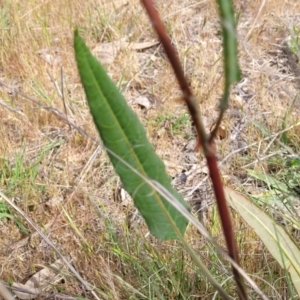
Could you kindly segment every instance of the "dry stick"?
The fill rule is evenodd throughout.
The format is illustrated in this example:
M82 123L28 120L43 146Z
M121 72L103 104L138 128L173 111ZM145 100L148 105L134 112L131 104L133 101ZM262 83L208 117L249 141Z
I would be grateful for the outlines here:
M63 101L64 108L66 117L68 119L67 113L67 109L65 101L64 90L64 84L63 77L64 73L63 71L63 67L61 67L61 97Z
M50 78L50 79L55 87L58 94L60 98L62 97L61 90L58 85L54 78L53 77L48 69L46 70L48 71L46 71L48 75Z
M26 117L26 115L19 109L14 108L6 103L1 98L0 100L0 105L7 109L24 117Z
M212 139L208 140L208 137L202 122L199 109L185 76L179 59L173 47L157 10L152 0L141 0L149 16L154 28L157 33L167 55L182 91L183 93L183 97L185 101L195 125L198 137L198 146L202 145L204 153L206 157L210 175L213 185L223 230L229 254L232 259L239 265L239 260L237 247L234 235L233 228L229 211L227 204L222 181L218 167L217 159ZM247 299L247 295L243 278L237 269L232 264L232 268L237 287L237 291L240 299ZM220 124L223 112L221 109L221 115L216 123ZM217 125L215 129L217 130Z
M63 102L65 114L67 121L68 119L67 108L65 99L64 86L64 70L62 66L61 69L61 97ZM70 124L69 125L70 130L72 130L72 128Z
M260 158L260 157L257 156L257 159L248 164L245 165L240 168L245 169L252 165L267 159L276 155L278 155L282 153L281 151L277 151L275 152L274 152L265 156Z
M269 139L277 137L282 134L298 126L300 126L300 122L299 122L295 124L290 126L289 127L284 129L269 136L264 138L257 142L252 143L246 146L240 148L231 152L226 156L222 159L221 164L222 164L227 161L235 154L236 154L242 151L250 148L257 145L258 143L269 140Z
M54 85L60 98L62 99L64 107L65 117L68 122L68 119L67 110L66 106L64 94L63 74L63 67L61 67L61 87L60 89L57 83L54 79L49 70L47 70L47 73ZM68 123L70 129L72 129L71 125Z

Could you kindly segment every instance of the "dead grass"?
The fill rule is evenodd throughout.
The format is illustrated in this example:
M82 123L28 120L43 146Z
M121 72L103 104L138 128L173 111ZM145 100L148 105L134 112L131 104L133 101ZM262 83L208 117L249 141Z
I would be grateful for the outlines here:
M141 220L129 223L134 211L132 206L117 201L115 195L119 182L110 165L105 154L92 139L98 137L87 108L75 65L73 50L73 31L76 25L92 50L98 43L118 41L125 37L132 43L156 40L155 35L143 10L137 0L107 2L103 1L34 1L2 1L0 8L1 22L0 79L9 89L0 86L0 100L7 106L0 105L0 170L1 188L40 228L45 228L48 236L102 299L213 299L213 290L195 267L181 246L175 242L162 243L144 235L147 231ZM296 1L285 2L269 0L254 24L261 3L257 0L236 5L240 15L239 23L240 57L241 68L246 82L233 90L231 106L224 122L226 137L218 142L220 158L241 147L257 142L244 153L234 155L223 164L222 171L227 184L243 189L240 169L260 157L282 149L279 139L259 143L264 136L280 131L285 117L285 128L299 122L299 100L292 103L297 94L298 82L291 73L285 72L273 61L280 61L279 54L270 54L288 36L291 25L300 26L295 14L300 10L300 4ZM172 176L184 169L190 169L195 163L186 159L182 152L187 141L183 136L170 134L170 122L165 122L158 130L155 120L166 112L179 116L185 112L184 106L178 100L180 94L170 67L159 45L142 51L136 51L126 47L120 50L113 63L106 65L107 69L145 125L158 154L165 160L169 172ZM197 96L208 130L218 115L217 104L222 94L222 67L221 44L216 6L212 0L202 1L158 1L158 6L182 60L186 73ZM24 220L20 219L18 223L4 217L0 222L0 278L7 283L17 282L24 283L37 271L36 265L49 265L57 259L55 252L37 236L31 237L34 232ZM286 299L290 297L284 272L272 258L252 231L238 217L234 216L243 267L271 299ZM218 253L207 245L193 228L189 228L186 237L221 283L228 278L228 268ZM92 295L71 275L45 293L53 297L60 294L88 298ZM53 107L63 114L65 110L60 92L62 75L67 118L86 132L89 137L84 136L49 111L23 97L19 93L31 97L46 107ZM146 92L155 95L159 104L148 110L142 109L134 102L136 97ZM222 231L213 207L207 223L213 236L220 237ZM288 132L291 142L287 145L294 154L299 152L299 125ZM259 161L250 167L254 169L268 168L268 160ZM224 285L230 294L233 289L232 280L228 280ZM19 218L13 210L7 210L10 215ZM245 38L254 25L251 37ZM30 232L29 239L27 234L20 224ZM192 128L185 131L192 135ZM268 152L263 151L269 145Z

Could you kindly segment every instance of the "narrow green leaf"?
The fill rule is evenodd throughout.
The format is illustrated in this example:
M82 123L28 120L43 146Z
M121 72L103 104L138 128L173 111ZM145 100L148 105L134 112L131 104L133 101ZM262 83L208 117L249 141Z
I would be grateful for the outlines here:
M262 173L256 172L250 169L247 169L247 173L251 176L266 183L267 185L271 187L287 194L291 192L290 191L287 185L273 177L273 176Z
M232 208L236 210L247 223L251 226L267 248L273 257L275 258L282 268L286 268L290 275L292 281L298 294L300 295L300 250L288 233L280 226L275 223L271 217L249 199L242 195L228 188L225 189L228 202Z
M13 219L14 217L11 215L7 213L4 213L0 212L0 219L5 218Z
M237 37L236 30L236 23L234 13L233 5L231 0L217 0L221 22L222 33L223 39L223 55L224 59L225 79L224 95L220 105L221 105L221 108L226 108L228 103L229 89L230 85L240 80L240 71L238 63Z
M115 156L116 155L124 160L133 168L145 177L158 182L163 186L186 207L188 207L184 200L171 186L170 179L165 170L163 162L155 153L152 146L147 139L145 130L139 121L135 113L130 109L121 93L118 90L101 65L92 55L82 39L76 30L74 41L75 54L80 76L85 92L91 113L102 140L106 148L110 150L108 153L110 159L126 190L132 197L136 206L145 220L151 233L158 238L165 239L172 239L178 237L178 233L184 234L188 222L176 209L161 196L139 176Z

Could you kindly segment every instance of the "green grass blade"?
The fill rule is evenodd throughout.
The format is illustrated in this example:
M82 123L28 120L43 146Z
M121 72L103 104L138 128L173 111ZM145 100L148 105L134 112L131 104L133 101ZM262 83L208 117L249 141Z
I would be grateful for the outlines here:
M256 172L250 169L247 169L247 173L252 177L262 181L266 183L269 187L279 190L289 195L290 191L287 185L273 177L273 176L258 172Z
M145 177L158 182L163 186L183 204L187 207L186 203L183 199L171 186L170 179L165 170L163 162L155 153L152 146L147 139L145 130L139 121L136 115L127 104L124 98L101 65L92 55L82 39L76 30L74 41L75 54L80 76L91 112L95 123L105 147L109 149L108 154L116 172L120 177L125 189L132 197L136 206L145 220L151 233L158 238L165 239L172 239L178 237L178 233L182 234L184 233L188 222L179 212L140 177L121 161L118 157L122 158L127 163Z

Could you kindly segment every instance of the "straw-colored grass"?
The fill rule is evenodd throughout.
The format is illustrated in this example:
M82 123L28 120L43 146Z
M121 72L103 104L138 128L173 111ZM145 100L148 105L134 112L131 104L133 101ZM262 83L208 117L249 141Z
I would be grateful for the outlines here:
M95 141L98 137L87 107L75 64L73 49L73 31L76 26L92 50L100 43L119 42L139 43L155 41L156 37L138 0L48 1L0 1L0 178L1 190L19 206L40 228L44 229L49 238L102 299L213 299L214 291L179 243L158 241L147 235L147 229L138 216L132 221L135 210L130 202L118 199L119 180L114 173L105 153ZM300 21L296 13L300 11L300 2L272 0L263 5L263 1L237 3L240 64L245 81L233 89L230 107L224 121L224 132L217 143L220 160L236 149L256 143L245 151L239 152L223 162L221 168L225 183L237 189L255 192L259 189L245 173L243 166L250 164L250 169L269 171L271 165L266 156L278 153L299 154L300 132L298 125L288 131L285 144L279 137L260 143L263 138L299 122L300 101L296 98L300 87L297 68L290 52L278 51L290 34L293 27L300 28ZM112 63L106 64L107 71L118 85L142 121L157 152L165 161L170 177L203 161L202 154L195 154L196 160L187 159L183 152L193 132L184 116L186 112L180 99L180 92L169 64L160 45L141 50L133 50L129 45L120 48ZM212 127L218 114L217 105L222 93L223 84L221 41L216 5L213 0L171 1L157 1L159 9L197 97L207 129ZM58 258L53 249L34 233L32 227L4 202L0 202L0 211L14 218L0 218L0 279L6 283L24 283L45 265L50 265ZM290 295L286 274L274 260L254 233L237 215L233 214L242 267L271 299L288 299ZM190 226L186 238L229 294L234 295L234 287L228 263ZM71 295L91 299L91 295L71 274L65 275L64 280L54 285L39 298ZM212 204L206 224L211 234L222 244L222 235L216 208ZM139 95L154 95L156 103L149 109L143 109L134 102ZM195 185L201 180L195 176L187 184ZM81 128L81 132L69 125L65 119Z

